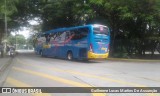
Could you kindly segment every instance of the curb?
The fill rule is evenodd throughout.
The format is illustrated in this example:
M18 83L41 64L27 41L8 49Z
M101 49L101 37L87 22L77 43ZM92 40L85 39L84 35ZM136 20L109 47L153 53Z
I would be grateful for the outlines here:
M146 59L131 59L119 58L107 58L107 60L122 61L126 61L133 62L160 62L160 60L156 60Z

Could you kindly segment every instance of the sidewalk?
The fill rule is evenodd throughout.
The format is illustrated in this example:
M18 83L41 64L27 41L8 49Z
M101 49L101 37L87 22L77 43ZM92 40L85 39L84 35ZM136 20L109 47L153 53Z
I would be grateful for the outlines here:
M8 70L6 70L11 63L12 59L12 58L8 56L4 56L2 59L0 56L0 87L2 87L5 80L7 76L8 72Z
M0 73L5 69L5 65L6 67L11 59L10 57L6 56L5 55L2 59L0 56Z
M160 55L157 51L157 54L156 51L154 55L151 55L151 53L147 53L144 55L139 55L139 56L134 54L131 56L125 58L111 57L111 56L106 60L119 61L126 61L139 62L160 62Z

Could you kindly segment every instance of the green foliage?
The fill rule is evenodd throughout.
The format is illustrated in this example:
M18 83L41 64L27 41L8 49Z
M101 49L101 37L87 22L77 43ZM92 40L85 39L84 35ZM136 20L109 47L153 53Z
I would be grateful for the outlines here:
M132 54L136 52L142 53L143 45L144 44L147 46L150 42L159 41L160 33L160 0L7 0L7 5L9 5L7 8L8 25L9 31L15 30L19 28L21 26L28 26L29 22L27 21L36 17L40 18L42 22L43 23L39 26L34 26L35 30L40 30L44 32L51 29L58 28L73 26L88 24L93 23L97 23L104 24L109 26L111 30L111 54L114 54L116 50L121 51L126 50L128 51L124 53ZM1 11L0 17L2 18L4 14L4 1L0 0L0 13ZM2 25L3 21L4 20L0 20L0 24ZM115 42L120 41L119 45ZM121 48L119 49L115 49L119 47ZM1 30L5 28L0 28ZM121 42L126 42L124 43Z
M22 45L26 44L26 40L24 36L22 35L18 35L14 36L10 35L7 39L8 43L11 45L16 45L14 44Z
M15 5L17 4L19 0L0 0L0 36L1 34L0 39L0 43L3 37L5 32L4 33L5 29L4 31L5 24L4 20L5 22L4 18L5 20L5 14L6 16L8 24L11 20L12 22L12 20L11 16L18 11L17 10L17 9ZM8 28L10 28L9 26Z
M106 18L104 19L108 19L109 24L111 29L112 29L111 36L111 54L118 53L124 50L128 50L128 54L132 54L136 52L138 52L140 55L144 49L145 50L146 49L142 46L153 46L151 49L153 48L157 41L159 41L160 33L160 21L160 0L90 0L90 3L92 3L94 9L98 15ZM119 47L124 47L127 49L115 49ZM151 44L148 42L155 42L155 44L149 45L147 44ZM137 38L135 39L133 41L133 38ZM124 52L123 52L121 53L126 53ZM118 41L119 43L116 42Z
M92 13L94 12L87 2L86 3L81 0L60 0L55 2L51 2L47 1L42 3L44 4L40 6L41 10L40 9L41 17L43 22L42 29L44 31L49 30L54 28L65 27L79 25L81 25L87 22L87 20L93 18L93 14Z

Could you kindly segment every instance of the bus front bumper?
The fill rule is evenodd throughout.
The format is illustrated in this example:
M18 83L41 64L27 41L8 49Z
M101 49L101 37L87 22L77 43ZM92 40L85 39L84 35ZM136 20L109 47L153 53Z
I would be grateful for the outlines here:
M108 58L109 54L110 53L101 54L97 54L89 51L88 54L88 59L104 59Z

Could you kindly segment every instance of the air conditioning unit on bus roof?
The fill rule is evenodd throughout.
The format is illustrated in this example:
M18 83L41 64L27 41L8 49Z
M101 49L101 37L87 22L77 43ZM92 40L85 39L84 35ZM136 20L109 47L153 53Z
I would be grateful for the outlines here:
M101 27L99 26L107 27L107 26L99 24L93 24L94 27Z

